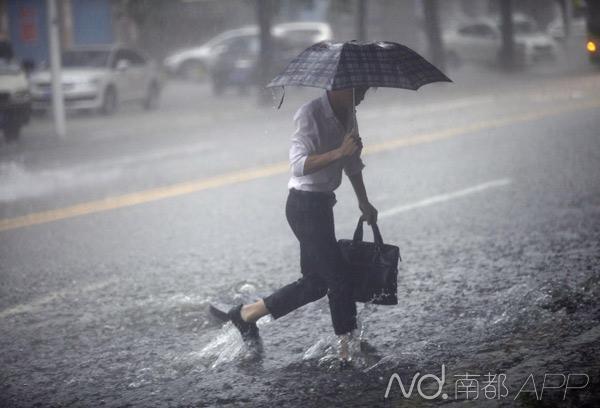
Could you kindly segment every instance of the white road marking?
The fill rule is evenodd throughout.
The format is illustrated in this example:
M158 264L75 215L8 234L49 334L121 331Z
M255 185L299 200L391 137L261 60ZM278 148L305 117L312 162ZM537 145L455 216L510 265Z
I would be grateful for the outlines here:
M378 214L378 219L387 217L412 210L451 200L490 189L508 185L512 182L509 178L504 178L483 183L463 189L448 193L434 196L412 203L399 206L383 211Z
M468 195L484 191L488 189L505 186L512 183L511 179L505 178L479 184L449 193L437 195L415 202L391 208L387 210L378 212L378 220L412 210L448 201ZM335 227L344 228L348 228L355 227L357 221L352 221L350 222L345 222Z

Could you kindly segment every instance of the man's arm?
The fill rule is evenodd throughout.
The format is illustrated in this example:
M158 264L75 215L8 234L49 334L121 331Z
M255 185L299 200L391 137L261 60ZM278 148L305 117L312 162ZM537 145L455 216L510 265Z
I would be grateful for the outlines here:
M370 225L377 222L377 217L378 213L376 209L371 204L368 199L367 194L362 175L362 171L348 176L350 180L356 195L363 218Z
M304 169L303 171L304 175L315 172L327 166L333 162L347 156L354 154L359 147L360 140L359 142L354 134L348 133L344 139L341 146L337 148L321 154L316 154L308 155L304 163Z
M368 202L367 194L362 175L362 171L349 176L348 177L351 182L359 204L366 203Z
M342 158L341 153L338 148L321 154L314 154L308 155L304 163L304 175L310 174L315 172Z

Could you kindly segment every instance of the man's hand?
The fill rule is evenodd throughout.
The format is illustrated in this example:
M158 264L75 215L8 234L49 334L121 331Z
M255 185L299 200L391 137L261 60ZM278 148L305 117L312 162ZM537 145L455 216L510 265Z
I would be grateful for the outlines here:
M346 137L350 136L354 138L355 138L356 141L360 150L362 150L363 144L362 145L362 140L359 134L358 130L356 126L353 126L349 132L344 136Z
M357 150L362 149L362 141L356 132L351 132L346 134L343 141L341 145L338 149L341 157L345 157L353 155Z
M362 214L362 219L366 220L369 226L377 222L378 211L372 206L370 202L367 201L359 204L359 209L361 210Z

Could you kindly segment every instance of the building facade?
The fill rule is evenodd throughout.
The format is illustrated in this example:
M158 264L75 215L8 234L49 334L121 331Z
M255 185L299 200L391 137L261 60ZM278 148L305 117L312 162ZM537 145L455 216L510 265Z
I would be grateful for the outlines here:
M38 64L48 60L48 35L47 0L0 0L0 35L11 42L15 56L23 60L30 60ZM62 48L81 45L100 44L107 44L115 41L115 6L111 0L57 0L61 41Z

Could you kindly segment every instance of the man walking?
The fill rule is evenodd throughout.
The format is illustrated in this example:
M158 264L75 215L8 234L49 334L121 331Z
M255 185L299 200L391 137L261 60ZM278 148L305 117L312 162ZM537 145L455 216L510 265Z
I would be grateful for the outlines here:
M348 342L357 326L356 317L356 305L352 297L352 286L344 266L335 235L333 208L336 202L335 191L342 182L342 171L347 175L354 189L362 216L370 224L377 222L377 211L368 200L362 176L363 163L360 157L362 144L355 121L354 109L363 99L368 87L329 91L300 107L294 117L296 128L289 154L292 175L288 184L289 193L286 204L286 216L289 224L300 244L302 277L253 304L237 305L227 312L228 317L238 329L245 340L258 337L257 320L268 314L277 319L306 304L328 296L333 329L340 340L340 359L348 360Z

